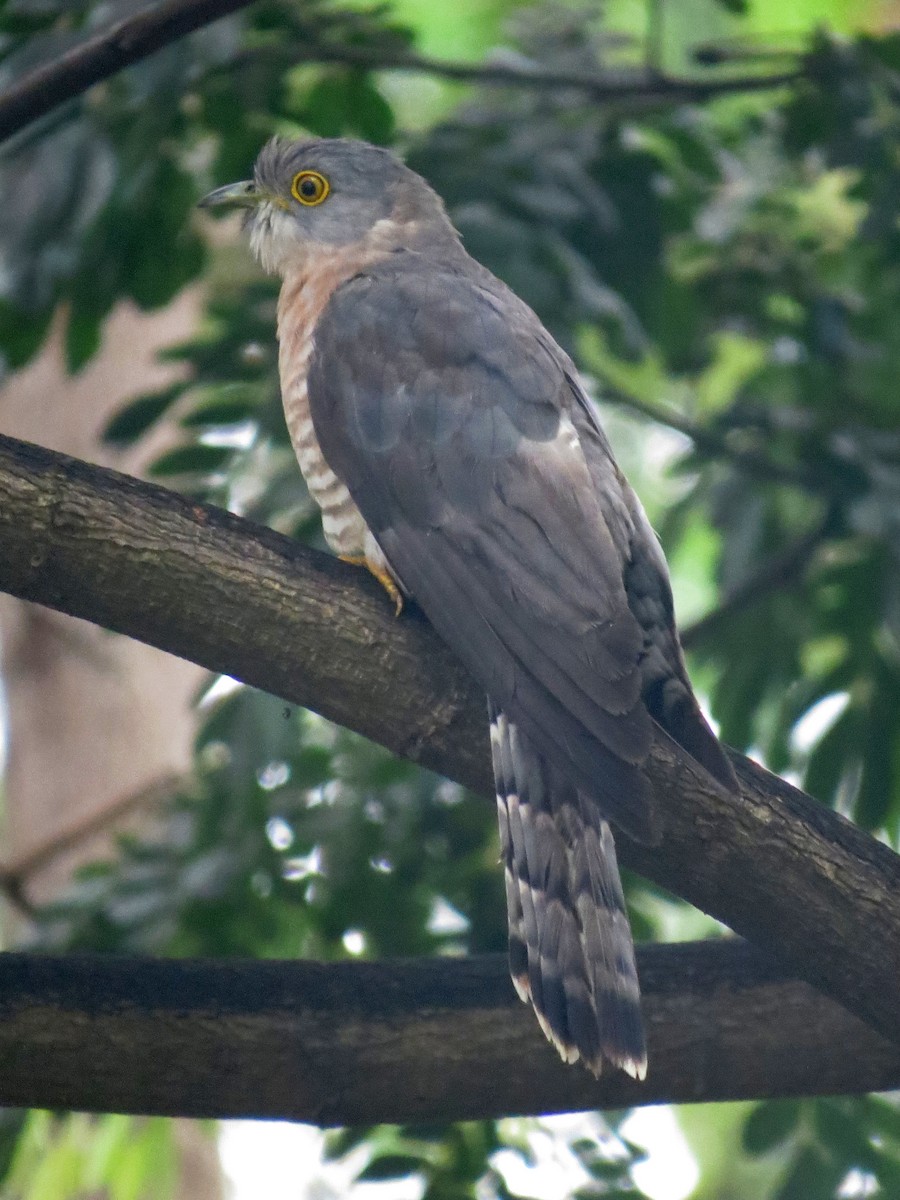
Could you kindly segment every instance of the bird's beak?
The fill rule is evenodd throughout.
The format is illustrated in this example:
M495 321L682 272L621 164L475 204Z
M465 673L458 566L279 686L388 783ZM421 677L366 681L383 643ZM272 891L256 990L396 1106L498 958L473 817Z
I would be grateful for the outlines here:
M218 188L208 194L198 201L198 207L208 208L213 207L224 207L253 208L262 202L265 198L258 188L254 181L241 181Z

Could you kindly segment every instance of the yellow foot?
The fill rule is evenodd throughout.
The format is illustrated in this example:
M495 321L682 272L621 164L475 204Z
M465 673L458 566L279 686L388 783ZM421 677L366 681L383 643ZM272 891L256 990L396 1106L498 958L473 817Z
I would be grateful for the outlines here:
M395 615L399 616L403 608L404 602L402 594L391 576L385 568L372 564L365 555L339 555L340 560L351 565L365 567L382 586L395 605Z

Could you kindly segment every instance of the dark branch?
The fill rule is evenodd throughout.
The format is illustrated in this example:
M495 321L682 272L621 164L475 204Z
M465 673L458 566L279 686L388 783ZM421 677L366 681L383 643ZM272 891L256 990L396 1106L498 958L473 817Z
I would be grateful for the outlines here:
M93 85L194 31L249 5L253 0L167 0L162 4L150 6L116 22L108 28L41 66L34 68L0 94L0 141L5 140L35 120L84 92Z
M0 588L117 630L315 710L486 795L492 794L482 693L423 620L411 612L397 621L379 586L364 573L246 521L149 485L7 438L0 438ZM888 1036L900 1040L900 857L832 812L737 754L733 756L744 794L732 799L660 739L647 767L662 803L663 841L655 850L620 839L620 859L781 957L797 973Z
M27 74L0 94L0 141L8 137L100 81L210 23L249 5L253 0L168 0L138 11ZM479 65L438 60L410 53L358 46L330 44L314 40L305 46L291 45L284 50L290 65L300 62L336 63L372 69L388 69L428 74L456 80L517 87L574 89L595 100L636 100L654 102L696 102L729 92L762 90L788 84L798 78L798 71L720 77L708 80L678 79L647 71L606 78L580 73L546 71L524 65L498 62Z
M586 1071L562 1065L511 988L504 958L357 963L207 962L112 957L0 955L0 1105L204 1117L276 1117L331 1124L446 1120L633 1105L883 1090L900 1086L900 1050L804 984L797 983L745 943L714 942L642 948L638 953L652 1069L643 1086L614 1071L597 1082Z
M524 62L488 61L481 64L449 61L403 51L389 51L379 48L313 42L307 47L286 46L282 55L293 63L301 61L360 67L375 70L391 70L430 75L455 81L542 91L553 90L580 92L587 99L603 103L620 101L647 104L698 103L726 94L769 90L793 83L803 74L799 69L766 74L720 75L712 79L676 77L652 68L596 73L551 70Z

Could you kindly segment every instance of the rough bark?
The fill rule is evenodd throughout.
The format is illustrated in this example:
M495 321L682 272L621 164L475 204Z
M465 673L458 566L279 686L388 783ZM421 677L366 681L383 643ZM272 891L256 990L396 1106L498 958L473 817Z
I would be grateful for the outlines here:
M879 1090L900 1085L900 1050L743 942L709 942L639 949L651 1070L643 1085L616 1071L596 1081L584 1070L563 1065L513 992L502 956L367 963L204 962L92 956L45 957L13 954L0 956L0 1104L204 1117L281 1117L325 1125L458 1119L634 1105Z
M0 588L98 622L305 705L482 792L491 793L482 695L449 651L413 611L396 620L378 585L352 568L214 508L5 438L0 441ZM740 755L733 755L744 794L738 799L723 795L711 781L659 741L649 763L664 815L663 844L652 850L620 838L621 860L718 917L895 1041L900 1030L900 856Z

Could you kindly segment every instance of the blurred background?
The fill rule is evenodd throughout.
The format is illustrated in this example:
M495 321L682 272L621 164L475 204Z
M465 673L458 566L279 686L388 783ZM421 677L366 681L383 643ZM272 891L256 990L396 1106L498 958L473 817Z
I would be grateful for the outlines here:
M900 38L900 4L879 0L627 0L570 5L489 0L353 2L261 0L169 46L18 132L0 151L0 431L156 480L322 546L321 529L282 427L274 332L275 285L255 268L232 220L215 223L193 206L209 188L244 177L272 133L358 136L395 147L442 193L470 251L521 293L579 362L616 449L666 546L692 677L724 739L896 846L900 825ZM0 597L2 708L2 946L194 955L339 958L504 951L506 916L493 807L312 714L66 616ZM889 1096L702 1106L417 1128L375 1127L327 1134L302 1126L199 1123L13 1111L0 1113L0 1195L16 1200L317 1200L348 1195L418 1200L648 1196L649 1200L818 1200L900 1196L900 1105ZM0 87L138 8L120 0L6 0L0 7ZM632 875L625 881L635 937L658 941L722 934L715 922ZM441 64L527 67L531 79L502 87ZM558 78L566 74L605 79L605 98Z

